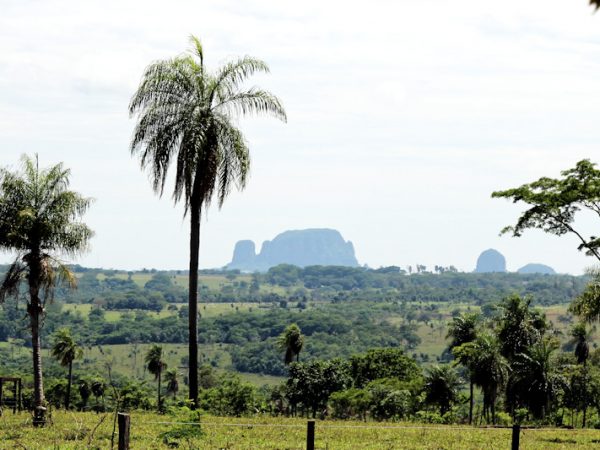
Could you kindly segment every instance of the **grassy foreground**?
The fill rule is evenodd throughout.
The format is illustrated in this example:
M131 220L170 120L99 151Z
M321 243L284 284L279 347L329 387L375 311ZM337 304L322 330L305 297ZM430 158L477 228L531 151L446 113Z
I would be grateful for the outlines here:
M257 418L226 418L203 416L202 436L186 435L185 430L197 428L191 426L163 424L177 420L173 416L134 412L131 416L131 449L164 449L168 448L199 449L305 449L306 429L306 420L263 417ZM510 449L511 430L507 429L492 429L406 423L395 424L387 423L339 421L317 421L316 430L316 449L346 449ZM34 429L30 423L30 416L25 413L14 415L7 411L0 419L0 449L110 449L113 420L112 414L74 413L59 411L52 414L52 424L43 429ZM523 431L521 437L521 449L591 449L600 447L600 430L577 430L537 429ZM183 437L166 440L160 434L175 429L184 430Z

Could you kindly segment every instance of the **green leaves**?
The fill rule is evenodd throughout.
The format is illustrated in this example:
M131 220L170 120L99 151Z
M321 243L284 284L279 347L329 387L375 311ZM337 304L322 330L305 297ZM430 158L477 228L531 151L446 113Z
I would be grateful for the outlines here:
M80 359L83 355L83 350L75 341L71 335L69 328L63 328L56 331L53 338L53 344L51 349L51 353L54 358L57 359L62 366L69 366L70 363L76 359Z
M163 360L162 347L158 345L154 344L149 349L145 356L145 362L147 366L148 371L155 376L155 379L159 379L160 375L162 371L167 369L167 364Z
M523 202L531 206L518 219L516 224L502 229L501 234L510 233L515 237L521 236L524 230L534 228L559 236L569 233L575 234L580 241L579 250L585 250L586 254L595 257L600 261L600 239L595 236L586 237L577 230L574 225L576 214L582 210L588 210L600 217L600 171L595 168L595 164L586 159L578 162L574 168L561 172L562 178L555 179L544 177L534 182L515 188L491 193L493 198L510 198L514 203Z
M299 327L295 324L290 324L277 339L277 344L280 350L285 350L285 356L284 360L285 364L290 364L295 357L299 360L299 354L302 349L304 342L304 338Z
M285 121L287 116L278 98L266 91L255 88L245 89L241 86L249 77L258 72L266 73L270 70L264 61L247 56L227 63L212 73L204 66L204 51L199 39L191 36L192 49L189 54L171 59L155 62L146 69L141 83L133 97L129 107L130 115L138 117L131 145L131 153L139 155L142 168L149 170L155 191L162 196L169 167L175 164L175 185L173 191L174 202L184 199L186 211L191 207L193 197L199 208L210 203L215 196L220 207L233 186L243 190L250 165L249 149L233 118L241 115L268 114Z
M18 253L17 258L6 275L0 288L0 302L8 295L14 296L18 294L20 283L28 277L35 265L36 285L44 290L45 298L51 298L56 283L64 282L71 287L75 285L75 277L57 257L62 254L72 256L85 250L94 232L79 220L90 206L92 200L68 189L70 172L60 164L40 170L37 155L34 159L24 155L22 159L22 170L13 172L6 169L0 169L0 248Z

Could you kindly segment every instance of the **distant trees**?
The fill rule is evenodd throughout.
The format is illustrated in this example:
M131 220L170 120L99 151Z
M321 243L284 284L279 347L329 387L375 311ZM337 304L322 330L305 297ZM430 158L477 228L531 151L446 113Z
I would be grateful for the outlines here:
M65 408L69 409L70 405L71 389L73 379L72 372L72 367L74 359L80 359L83 355L83 350L75 341L71 335L70 330L66 328L61 328L54 335L54 341L51 349L51 353L58 361L63 366L68 367L68 381L65 399Z
M40 169L37 158L23 156L21 171L13 172L6 169L0 169L0 249L17 252L18 256L9 268L0 287L0 303L10 296L18 296L22 282L27 284L28 291L27 312L29 316L33 353L34 399L34 425L45 425L45 401L43 383L40 334L46 303L52 299L54 289L61 281L74 288L76 283L74 274L58 258L63 255L73 256L86 249L93 232L80 220L92 201L69 189L70 171L59 164L46 169Z
M151 170L154 192L163 193L170 164L176 165L173 201L185 200L185 213L190 215L189 317L189 396L194 406L198 405L198 361L197 338L198 266L201 211L208 207L214 198L220 207L232 188L245 186L250 164L249 149L233 118L240 115L266 113L285 121L285 112L279 100L269 92L256 88L243 89L240 84L256 72L268 72L268 66L262 61L248 56L226 64L213 73L204 64L204 50L199 38L191 37L192 49L189 54L153 63L145 71L142 82L131 100L129 109L131 115L137 115L137 124L131 144L131 153L139 155L142 167Z
M514 416L518 408L527 408L535 418L543 419L557 399L560 386L560 380L553 354L557 348L557 343L546 335L549 326L543 314L530 308L530 299L512 295L500 302L500 314L491 321L485 322L475 322L473 317L459 316L450 323L448 337L452 339L451 344L452 352L458 362L467 369L472 383L480 388L483 394L483 414L488 422L496 423L496 406L499 396L504 392L506 409Z

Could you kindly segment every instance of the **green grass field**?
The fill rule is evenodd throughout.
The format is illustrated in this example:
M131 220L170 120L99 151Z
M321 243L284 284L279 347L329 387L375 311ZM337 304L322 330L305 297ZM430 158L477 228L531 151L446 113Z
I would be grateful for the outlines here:
M226 418L207 416L201 418L201 435L196 437L192 431L186 438L175 439L171 438L169 446L161 435L165 432L177 428L197 430L195 425L178 425L173 422L190 420L183 416L161 415L144 412L132 412L131 417L131 449L164 449L176 447L190 449L306 449L306 420L264 417L246 418ZM506 449L510 447L511 429L478 428L436 425L421 425L413 423L389 423L338 421L328 420L316 422L316 449L348 450L405 449L436 449L455 450ZM29 413L16 414L6 413L0 418L0 449L58 449L62 450L110 448L113 425L113 414L105 414L53 411L51 424L41 430L31 427ZM571 449L575 450L596 448L600 443L600 430L535 429L522 431L520 449L527 450Z

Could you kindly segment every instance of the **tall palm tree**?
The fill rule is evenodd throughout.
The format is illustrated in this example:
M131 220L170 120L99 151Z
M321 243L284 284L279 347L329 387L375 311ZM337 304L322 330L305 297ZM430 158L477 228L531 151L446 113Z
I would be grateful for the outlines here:
M150 169L154 192L163 194L169 167L175 164L174 202L184 200L184 215L190 214L189 310L189 397L194 407L198 404L198 346L197 337L198 267L201 213L215 198L220 208L234 185L241 189L245 186L250 165L249 148L234 120L236 116L265 112L285 121L285 112L279 100L267 91L255 88L244 89L241 84L255 72L268 72L268 67L262 60L246 57L225 64L215 71L209 71L204 62L204 51L199 39L191 36L192 50L187 54L153 63L146 69L142 81L129 105L130 116L137 115L137 123L131 143L131 153L139 156L142 168Z
M477 337L477 328L479 321L479 314L473 313L464 313L457 317L454 317L448 328L447 338L452 339L449 347L452 352L457 348L469 342L474 341ZM463 352L455 355L459 363L466 367L469 372L469 424L472 424L474 399L473 392L473 378L471 364L473 358L469 352Z
M162 347L156 345L152 345L148 351L145 356L145 362L146 362L148 371L153 374L158 383L157 394L158 399L157 400L158 410L160 411L162 407L161 388L161 382L162 372L167 369L167 365L162 359L163 356L162 351Z
M294 359L295 356L297 362L299 362L299 355L302 349L304 342L304 337L301 333L301 331L297 324L290 324L277 339L277 344L280 350L285 351L284 361L286 365L290 364Z
M26 282L28 290L27 312L29 317L32 340L34 388L34 426L45 425L45 399L43 385L40 330L43 324L46 303L52 299L55 286L61 281L74 288L77 281L72 272L59 260L59 256L74 256L86 249L93 232L79 220L92 201L69 189L70 171L59 164L46 169L39 169L37 155L34 159L23 155L21 171L12 172L6 169L0 169L0 249L17 252L16 258L9 268L0 286L0 303L10 296L18 296L22 282Z
M68 367L68 382L65 400L65 407L68 411L70 404L70 397L72 382L72 364L75 359L80 359L83 355L83 350L75 341L67 328L61 328L54 335L54 341L51 349L51 353L59 362L64 367Z

